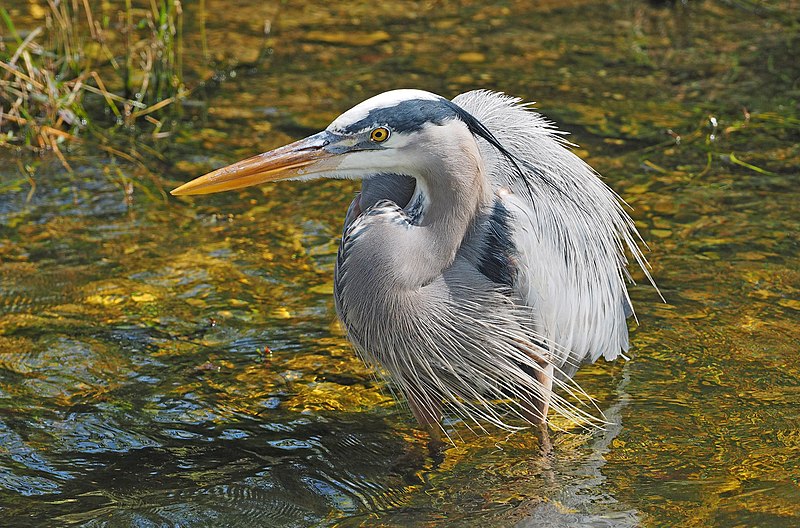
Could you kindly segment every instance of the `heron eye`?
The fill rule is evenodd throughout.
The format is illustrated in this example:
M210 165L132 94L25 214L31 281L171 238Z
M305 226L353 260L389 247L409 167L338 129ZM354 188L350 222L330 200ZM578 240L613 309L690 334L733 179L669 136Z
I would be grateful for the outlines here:
M390 132L388 128L383 127L379 127L372 130L370 134L370 139L377 143L381 143L387 140L390 136Z

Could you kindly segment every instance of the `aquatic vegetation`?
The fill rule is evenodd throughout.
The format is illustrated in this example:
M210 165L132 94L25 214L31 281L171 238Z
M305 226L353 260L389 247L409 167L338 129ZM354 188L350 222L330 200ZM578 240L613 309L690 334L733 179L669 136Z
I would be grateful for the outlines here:
M46 8L34 4L44 24L29 31L18 30L8 10L0 7L0 16L10 38L0 44L0 145L38 150L52 150L66 168L72 170L61 147L67 142L91 142L112 155L132 160L138 157L134 150L116 144L114 134L120 130L147 133L156 138L169 136L163 117L179 109L177 103L188 94L182 75L182 39L183 13L180 1L153 0L148 9L135 9L129 0L119 9L104 5L97 14L88 1L76 2L48 0Z
M133 147L172 184L318 130L352 103L402 84L453 95L480 86L523 95L570 131L578 153L600 169L627 202L652 251L649 258L667 305L644 286L633 290L638 319L630 362L582 367L579 380L614 424L602 434L553 434L554 457L532 458L532 436L470 436L439 458L430 457L408 414L349 348L334 315L330 292L343 211L356 189L352 182L294 183L224 194L193 202L145 199L143 188L153 189L140 167L97 151L93 135L78 128L82 146L64 138L57 144L75 171L69 175L50 150L39 156L16 138L0 149L0 498L4 526L52 525L407 526L800 526L800 357L796 341L800 331L800 186L799 31L796 0L517 2L279 2L247 2L219 1L201 37L201 1L184 4L183 80L194 92L180 104L180 128L164 123L169 140L150 140L157 127L140 116L131 129L117 123L103 96L87 91L83 100L93 122L111 127L114 146ZM46 20L47 0L3 1L21 35ZM128 94L107 58L93 61L106 89L126 99ZM116 23L125 3L86 0ZM144 19L150 0L134 0L134 22ZM3 45L16 50L17 42L0 19ZM37 191L17 164L34 165ZM221 85L196 86L216 71ZM126 205L128 184L135 186L135 207ZM141 144L156 148L163 161L141 151ZM273 20L271 37L264 39L264 19Z

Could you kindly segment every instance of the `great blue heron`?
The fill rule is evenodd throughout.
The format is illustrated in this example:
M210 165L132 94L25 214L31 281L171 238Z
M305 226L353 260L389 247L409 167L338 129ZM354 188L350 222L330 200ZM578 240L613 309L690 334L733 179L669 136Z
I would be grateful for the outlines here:
M405 395L416 420L438 440L444 402L469 426L493 425L512 430L515 423L547 424L548 407L576 422L590 422L594 414L573 398L586 396L570 379L582 363L622 356L629 349L626 319L633 313L627 290L627 250L648 276L637 231L616 194L575 154L554 126L518 99L488 91L471 91L451 100L420 90L394 90L372 97L339 116L323 132L210 173L172 190L173 195L205 194L273 181L337 178L362 180L362 187L348 209L334 275L335 306L349 338L362 357L388 374Z

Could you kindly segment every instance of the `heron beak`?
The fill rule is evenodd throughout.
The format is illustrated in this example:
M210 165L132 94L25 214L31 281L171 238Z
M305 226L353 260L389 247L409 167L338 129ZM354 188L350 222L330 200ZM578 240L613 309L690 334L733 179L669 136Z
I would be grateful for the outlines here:
M304 139L216 170L186 183L171 191L172 195L180 196L185 195L208 194L247 187L263 183L301 177L326 170L324 161L337 155L323 148L330 143L329 134L324 131Z

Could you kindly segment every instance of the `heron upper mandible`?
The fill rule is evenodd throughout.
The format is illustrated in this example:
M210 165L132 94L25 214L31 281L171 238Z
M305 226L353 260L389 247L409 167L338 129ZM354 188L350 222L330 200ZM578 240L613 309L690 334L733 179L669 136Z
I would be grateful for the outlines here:
M450 100L426 91L405 89L386 92L366 100L338 117L323 132L210 173L172 190L175 195L205 194L273 181L330 178L361 180L362 186L347 211L334 274L335 306L347 335L365 362L381 368L404 394L417 421L435 440L440 438L443 404L471 427L483 428L486 423L509 430L527 423L546 428L548 408L574 422L590 423L596 414L586 407L585 393L570 379L582 363L623 356L629 347L626 319L633 313L627 290L627 250L648 276L638 233L616 194L574 153L555 126L515 98L489 91L471 91Z

